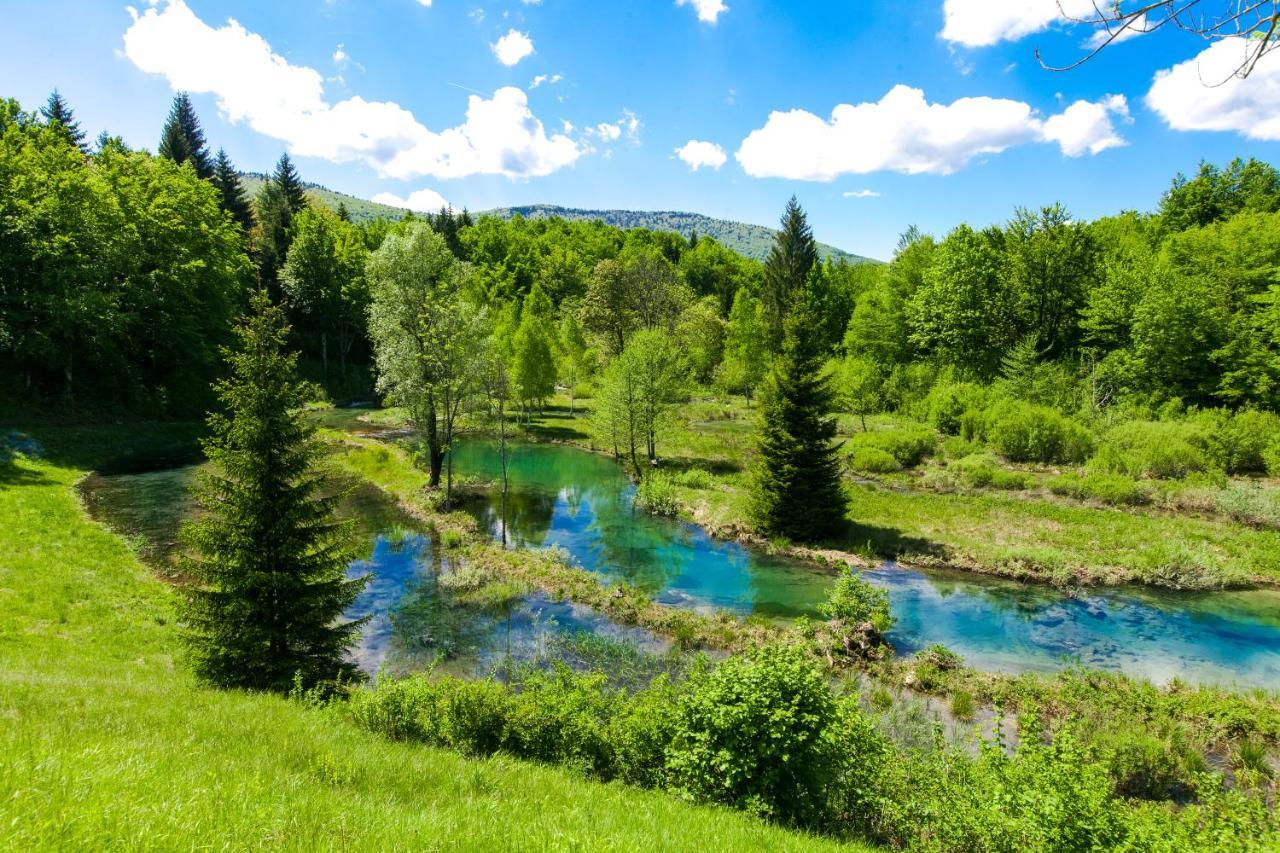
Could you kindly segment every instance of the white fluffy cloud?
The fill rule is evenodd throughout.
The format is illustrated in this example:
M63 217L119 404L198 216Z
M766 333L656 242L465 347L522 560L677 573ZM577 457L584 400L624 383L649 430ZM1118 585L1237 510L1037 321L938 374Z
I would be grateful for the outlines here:
M1246 79L1233 76L1243 62L1250 44L1243 38L1229 38L1213 43L1194 58L1157 73L1145 100L1148 107L1160 115L1169 127L1176 130L1234 131L1252 139L1274 141L1280 140L1280 55L1272 53L1263 56Z
M1079 100L1061 114L1045 121L1025 102L987 97L961 98L948 105L928 103L920 89L898 84L878 102L837 105L828 120L803 110L771 113L765 125L749 134L735 155L746 172L755 177L778 177L801 180L829 181L841 175L889 171L911 174L949 174L961 168L978 155L998 153L1016 145L1041 141L1056 141L1072 157L1086 150L1097 151L1122 143L1110 122L1110 114L1120 112L1125 100L1119 96L1108 96L1097 110L1080 109L1094 105Z
M539 119L530 111L525 93L514 86L498 89L490 99L474 95L469 98L465 123L436 133L419 123L409 111L392 102L371 102L357 96L331 104L324 97L323 79L315 69L293 65L273 51L266 41L233 20L216 29L205 24L180 0L173 0L140 13L131 9L134 20L124 37L125 56L143 71L164 76L175 90L215 94L219 108L231 122L246 122L257 132L284 141L293 153L341 162L362 161L384 176L407 179L427 175L448 179L477 174L496 174L514 178L546 175L575 162L585 149L563 134L548 135Z
M513 66L525 58L534 53L533 43L529 36L512 28L496 42L491 45L491 49L497 59L504 65Z
M528 88L532 90L544 85L553 85L560 82L563 78L562 74L557 73L555 74L540 74L535 76L531 82Z
M1059 143L1064 156L1079 157L1086 153L1097 154L1109 148L1122 146L1127 144L1117 133L1111 120L1112 114L1128 122L1129 114L1126 98L1121 95L1109 95L1097 102L1076 101L1059 114L1046 119L1043 129L1044 139Z
M842 198L871 198L878 197L880 193L870 189L862 189L854 191L847 191L842 193Z
M719 15L728 10L728 6L721 0L676 0L677 7L688 5L693 7L699 20L707 23L716 24Z
M407 197L402 197L389 192L383 192L373 196L372 201L398 208L406 209L418 212L435 213L449 205L445 198L434 190L427 188L414 191Z
M981 47L993 45L1002 40L1014 41L1045 29L1055 22L1069 18L1086 19L1096 16L1098 7L1107 9L1111 4L1099 2L1095 8L1095 0L1060 0L1035 0L944 0L944 25L941 35L944 40L970 47Z
M687 164L692 170L696 171L703 167L708 167L714 170L719 170L727 160L727 155L721 146L711 142L695 140L690 140L684 145L674 150L675 156Z

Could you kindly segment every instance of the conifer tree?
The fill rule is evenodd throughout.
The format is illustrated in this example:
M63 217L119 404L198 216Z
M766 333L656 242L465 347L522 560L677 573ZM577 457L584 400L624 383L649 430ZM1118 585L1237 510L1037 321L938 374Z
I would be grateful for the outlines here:
M214 175L214 167L209 154L205 137L192 103L186 92L180 92L175 98L163 129L158 151L162 155L180 164L190 162L200 178L209 179Z
M828 413L833 409L833 395L823 371L823 355L813 297L802 290L785 320L783 344L760 391L760 429L757 466L753 478L752 507L757 524L768 533L785 535L800 541L815 541L838 533L845 523L846 502L841 486L837 449L833 444L837 423Z
M352 222L350 213L344 202L339 201L336 211L337 216L341 221L348 222Z
M203 513L185 529L191 553L186 566L196 582L188 589L184 617L195 669L201 678L222 686L281 691L289 689L297 677L306 686L355 675L355 667L343 657L364 622L341 619L366 581L348 578L348 525L333 518L337 497L327 492L318 465L324 452L314 426L303 416L304 393L295 373L296 354L284 350L289 330L282 312L259 293L253 300L253 312L237 331L240 348L227 354L232 375L216 385L225 413L211 415L205 449L213 470L200 476L193 491Z
M761 294L766 328L766 342L770 351L776 351L781 344L784 332L784 320L789 306L798 293L805 288L807 279L818 262L817 246L805 214L793 195L781 220L781 227L764 267L763 285Z
M222 208L232 215L233 219L245 230L249 229L253 222L252 208L242 185L238 174L225 151L219 148L215 160L212 182L220 192Z
M85 135L74 115L73 111L58 91L54 88L45 105L40 111L48 125L60 128L69 143L77 147L82 151L86 151L85 144Z
M287 153L283 153L278 163L272 179L282 191L291 211L295 215L301 211L306 204L305 188L297 171Z

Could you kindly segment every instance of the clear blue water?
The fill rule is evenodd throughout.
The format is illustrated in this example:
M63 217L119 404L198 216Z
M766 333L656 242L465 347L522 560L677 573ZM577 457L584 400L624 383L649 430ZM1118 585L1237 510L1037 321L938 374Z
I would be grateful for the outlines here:
M1186 594L1125 588L1073 594L1045 587L967 574L913 571L887 564L866 574L871 582L888 590L897 622L889 637L901 653L910 653L939 641L962 655L971 666L1000 672L1051 671L1077 663L1096 669L1116 670L1162 683L1176 677L1191 682L1280 688L1280 592L1269 590ZM564 445L510 444L505 520L500 491L501 463L495 442L467 439L455 452L455 471L495 482L467 507L497 540L505 534L510 546L562 546L583 567L600 573L603 580L632 582L665 603L785 617L814 613L834 578L830 572L714 538L694 525L652 516L633 509L634 488L617 465L607 457Z

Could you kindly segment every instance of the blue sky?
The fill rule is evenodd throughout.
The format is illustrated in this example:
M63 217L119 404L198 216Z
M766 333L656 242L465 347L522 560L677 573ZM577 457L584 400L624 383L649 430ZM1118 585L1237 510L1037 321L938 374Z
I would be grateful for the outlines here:
M1280 163L1280 63L1264 61L1249 79L1211 88L1202 84L1230 61L1231 43L1213 46L1171 30L1125 40L1075 72L1056 74L1040 68L1033 50L1065 62L1078 58L1091 30L1056 20L1056 0L768 3L761 0L661 0L627 3L573 0L276 0L270 1L159 0L128 5L108 0L6 0L6 51L0 54L0 93L35 108L55 85L65 94L91 136L106 128L136 146L153 148L175 87L191 90L209 138L245 170L267 170L288 147L305 178L360 196L390 195L427 203L438 196L471 209L542 202L580 207L684 210L772 225L792 192L804 203L819 239L852 251L886 259L906 225L941 234L961 220L978 226L1008 218L1015 206L1062 202L1080 218L1153 206L1175 172L1193 170L1198 161L1251 155Z

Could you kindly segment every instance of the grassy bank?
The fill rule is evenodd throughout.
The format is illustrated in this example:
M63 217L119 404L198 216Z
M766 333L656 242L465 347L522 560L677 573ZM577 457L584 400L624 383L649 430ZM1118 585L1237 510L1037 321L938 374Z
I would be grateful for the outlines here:
M85 517L72 486L87 470L110 459L162 445L189 443L193 429L127 426L94 430L50 429L33 432L47 452L42 461L19 457L0 464L0 746L0 833L9 849L206 848L353 849L459 848L476 849L818 849L832 844L775 829L728 810L690 807L668 796L586 781L574 773L501 758L470 759L448 751L392 742L361 731L336 714L275 697L209 690L194 684L180 663L171 589L153 577L121 540Z

